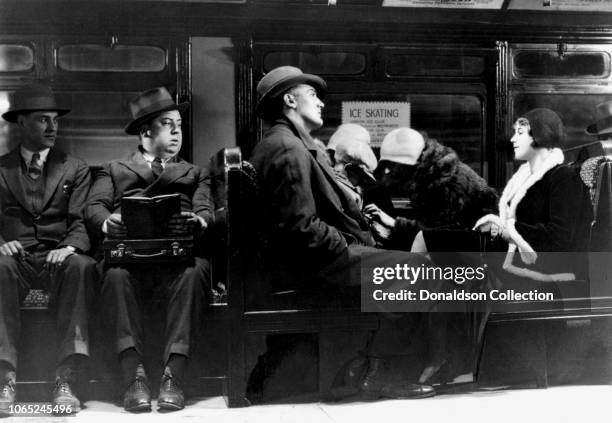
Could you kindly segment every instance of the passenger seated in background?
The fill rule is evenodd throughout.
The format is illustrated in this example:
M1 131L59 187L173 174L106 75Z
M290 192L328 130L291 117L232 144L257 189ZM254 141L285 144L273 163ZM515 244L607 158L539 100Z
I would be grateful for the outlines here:
M73 390L80 362L89 355L88 315L95 282L98 278L95 260L83 254L90 250L90 242L84 223L82 214L91 180L90 172L86 163L55 149L59 118L70 110L59 107L50 88L43 85L30 85L20 89L15 93L10 109L1 116L7 121L14 123L21 130L22 142L16 149L0 158L0 413L8 413L16 395L17 346L20 336L20 305L31 288L48 290L51 296L50 306L57 316L58 354L55 386L53 392L53 406L61 406L70 413L79 411L80 403ZM50 346L40 345L41 350Z
M395 195L409 198L413 220L402 217L393 218L374 205L365 206L364 212L373 220L372 230L385 247L416 251L425 250L420 246L424 233L425 239L435 242L436 251L446 252L443 256L434 256L435 265L465 265L466 259L452 252L461 251L479 251L479 242L471 230L478 217L497 210L497 194L486 182L467 165L460 161L454 150L424 136L412 128L398 128L386 135L381 146L381 158L376 173L382 185ZM459 334L467 329L459 323L459 317L441 313L431 313L428 317L428 362L419 379L419 383L430 383L434 377L440 376L441 367L447 363L447 339L462 339L456 334L447 334L450 321L459 326ZM462 374L470 360L463 359L455 353L452 358L456 361L445 370ZM458 236L446 236L452 231Z
M469 230L483 214L491 213L497 211L497 194L477 173L459 159L454 150L440 144L435 140L423 137L422 133L410 128L398 128L386 135L381 146L380 161L375 173L380 183L394 195L409 198L413 219L399 217L395 219L374 205L366 206L364 212L375 222L373 226L374 232L386 247L407 250L411 250L418 232L425 229L426 235L440 229ZM462 250L463 246L447 244L444 251Z
M361 143L370 146L371 140L369 132L363 126L353 123L346 123L340 125L331 136L327 144L326 148L333 167L336 163L336 152L338 144L342 141L349 141L352 143Z
M142 295L153 292L166 302L166 316L163 340L165 346L163 360L164 367L158 401L159 409L178 410L184 407L183 387L185 368L210 287L210 266L207 259L197 256L193 264L140 265L106 266L102 279L102 302L120 361L125 384L124 407L127 411L150 411L151 397L148 380L143 364L143 320L140 307ZM130 157L105 164L95 177L85 212L86 218L92 230L112 238L125 238L127 233L121 214L121 198L125 196L151 196L180 193L182 212L170 219L170 236L200 235L207 227L212 217L209 178L204 170L177 157L182 144L181 112L188 107L187 103L175 104L167 89L160 87L142 93L130 103L133 119L124 131L131 135L138 135L141 145Z
M262 199L262 225L269 241L270 266L282 267L284 273L306 284L315 285L318 281L341 288L341 292L358 302L360 298L361 269L401 265L414 266L427 265L428 261L421 256L407 252L376 249L366 220L358 206L338 183L327 160L314 143L310 133L323 125L322 110L324 105L318 96L326 90L326 84L320 77L303 73L299 68L283 66L270 71L257 85L258 101L256 111L260 117L273 124L254 149L251 161L257 171ZM390 384L383 382L380 357L370 356L363 376L355 383L360 393L369 397L420 398L433 395L435 391L429 386L410 383ZM432 291L442 291L452 287L442 280L430 280L427 287ZM420 302L417 307L426 306Z

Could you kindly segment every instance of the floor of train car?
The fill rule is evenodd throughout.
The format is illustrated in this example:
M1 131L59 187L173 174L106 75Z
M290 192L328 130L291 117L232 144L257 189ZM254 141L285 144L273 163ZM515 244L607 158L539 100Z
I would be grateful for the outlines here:
M568 416L586 416L594 410L603 410L612 394L609 383L612 379L612 322L608 319L588 319L566 323L555 323L553 329L562 331L563 337L548 352L548 389L537 389L531 366L539 366L530 359L538 353L537 346L528 341L553 334L550 326L521 322L490 324L479 384L449 385L439 390L440 395L433 399L413 401L401 401L320 403L318 393L318 349L334 350L332 355L338 362L324 364L326 369L338 369L340 364L354 357L358 349L364 346L364 334L355 333L329 337L327 343L307 334L280 335L266 340L256 339L248 344L260 364L265 364L264 379L251 378L250 388L265 405L255 405L247 409L227 409L220 395L223 380L225 331L221 322L210 318L200 338L199 352L191 364L188 408L173 414L154 413L135 416L124 412L119 403L118 367L109 348L108 342L95 341L94 356L96 375L90 369L89 378L98 382L90 385L84 410L77 416L77 420L93 418L107 419L170 418L174 419L207 418L226 421L342 421L387 413L408 418L423 417L432 422L450 418L474 422L474 416L503 418L502 409L524 414L524 409L538 407L535 414L548 417L546 421L561 421L547 415L563 417L563 421L576 421ZM385 376L394 379L416 379L427 355L419 322L408 319L385 322L378 336L386 357ZM51 385L22 383L46 371L52 362L50 354L42 361L34 358L40 351L35 342L42 340L25 336L20 363L30 363L30 368L20 370L19 401L48 401ZM456 369L468 352L462 348L462 338L451 324L448 348L452 351L448 367ZM37 324L50 331L49 319L30 319L25 322L24 332L35 333ZM154 358L149 357L150 376L154 384L161 369ZM331 382L334 375L326 374Z
M498 423L535 422L549 422L608 421L604 416L609 416L612 388L608 385L592 386L568 386L543 389L525 389L443 395L421 400L389 400L374 402L281 404L254 406L249 408L227 409L222 397L192 399L184 410L168 414L155 411L138 415L133 415L110 403L95 401L90 401L76 417L62 420L71 422L112 421L117 423L145 421L150 422L164 421L181 422L222 422L277 423L374 422L386 421L417 422L489 423L493 421ZM25 421L21 417L6 420Z

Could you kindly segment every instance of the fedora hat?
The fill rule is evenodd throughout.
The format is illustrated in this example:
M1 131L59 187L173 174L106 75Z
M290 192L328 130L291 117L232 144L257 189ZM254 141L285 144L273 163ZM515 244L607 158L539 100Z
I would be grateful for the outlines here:
M8 111L2 114L2 118L9 122L16 122L18 114L36 111L56 111L59 117L70 112L70 109L58 107L54 94L49 86L41 84L31 84L18 89L13 95L11 105Z
M146 91L140 94L134 99L129 104L133 120L125 127L125 132L131 135L137 135L141 126L151 120L162 112L173 110L178 110L182 112L188 108L189 103L187 102L176 104L169 92L165 87L158 87Z
M596 116L596 122L590 125L586 129L586 133L590 135L599 135L607 133L612 133L612 101L608 101L597 105L595 110Z
M317 90L318 95L323 95L327 87L325 81L321 78L315 75L303 73L299 68L291 66L282 66L273 69L264 76L259 82L257 86L258 101L256 107L256 111L257 115L263 118L271 118L269 108L271 101L291 87L301 84L305 84L310 85Z

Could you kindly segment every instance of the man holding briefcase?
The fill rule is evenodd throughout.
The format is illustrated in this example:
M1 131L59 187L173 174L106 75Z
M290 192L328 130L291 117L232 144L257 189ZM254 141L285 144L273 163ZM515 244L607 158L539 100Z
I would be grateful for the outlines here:
M178 410L184 408L183 378L186 362L203 308L210 283L210 265L206 259L197 256L193 261L171 263L160 267L155 261L139 264L105 264L102 282L102 300L110 328L113 332L125 383L124 409L134 412L151 410L151 396L147 377L143 364L143 348L142 299L145 292L158 294L166 303L164 366L158 401L159 409ZM187 108L187 103L176 104L167 90L161 87L142 93L130 103L133 119L125 129L128 134L140 136L140 147L128 159L109 162L96 174L85 211L86 222L100 235L116 239L127 238L127 229L121 216L121 199L127 196L151 197L176 193L180 194L181 212L172 216L168 229L168 238L202 233L210 223L212 212L208 175L204 170L177 157L182 144L181 112Z

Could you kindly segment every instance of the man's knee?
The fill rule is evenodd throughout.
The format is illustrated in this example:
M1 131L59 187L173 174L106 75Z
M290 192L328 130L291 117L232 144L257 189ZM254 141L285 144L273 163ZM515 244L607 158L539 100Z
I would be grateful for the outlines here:
M84 272L88 273L92 273L96 271L96 261L92 258L88 256L81 254L72 254L66 258L65 263L66 269L67 271L76 270L80 272L78 273Z
M130 283L130 275L129 271L123 268L119 267L112 267L105 270L102 279L102 293L109 292L123 291Z
M182 290L187 290L191 292L200 292L210 285L210 277L211 279L210 266L208 260L200 258L196 258L196 260L192 266L185 268L178 280L178 288Z
M10 256L0 256L0 274L5 275L15 275L18 271L17 261L14 257Z

